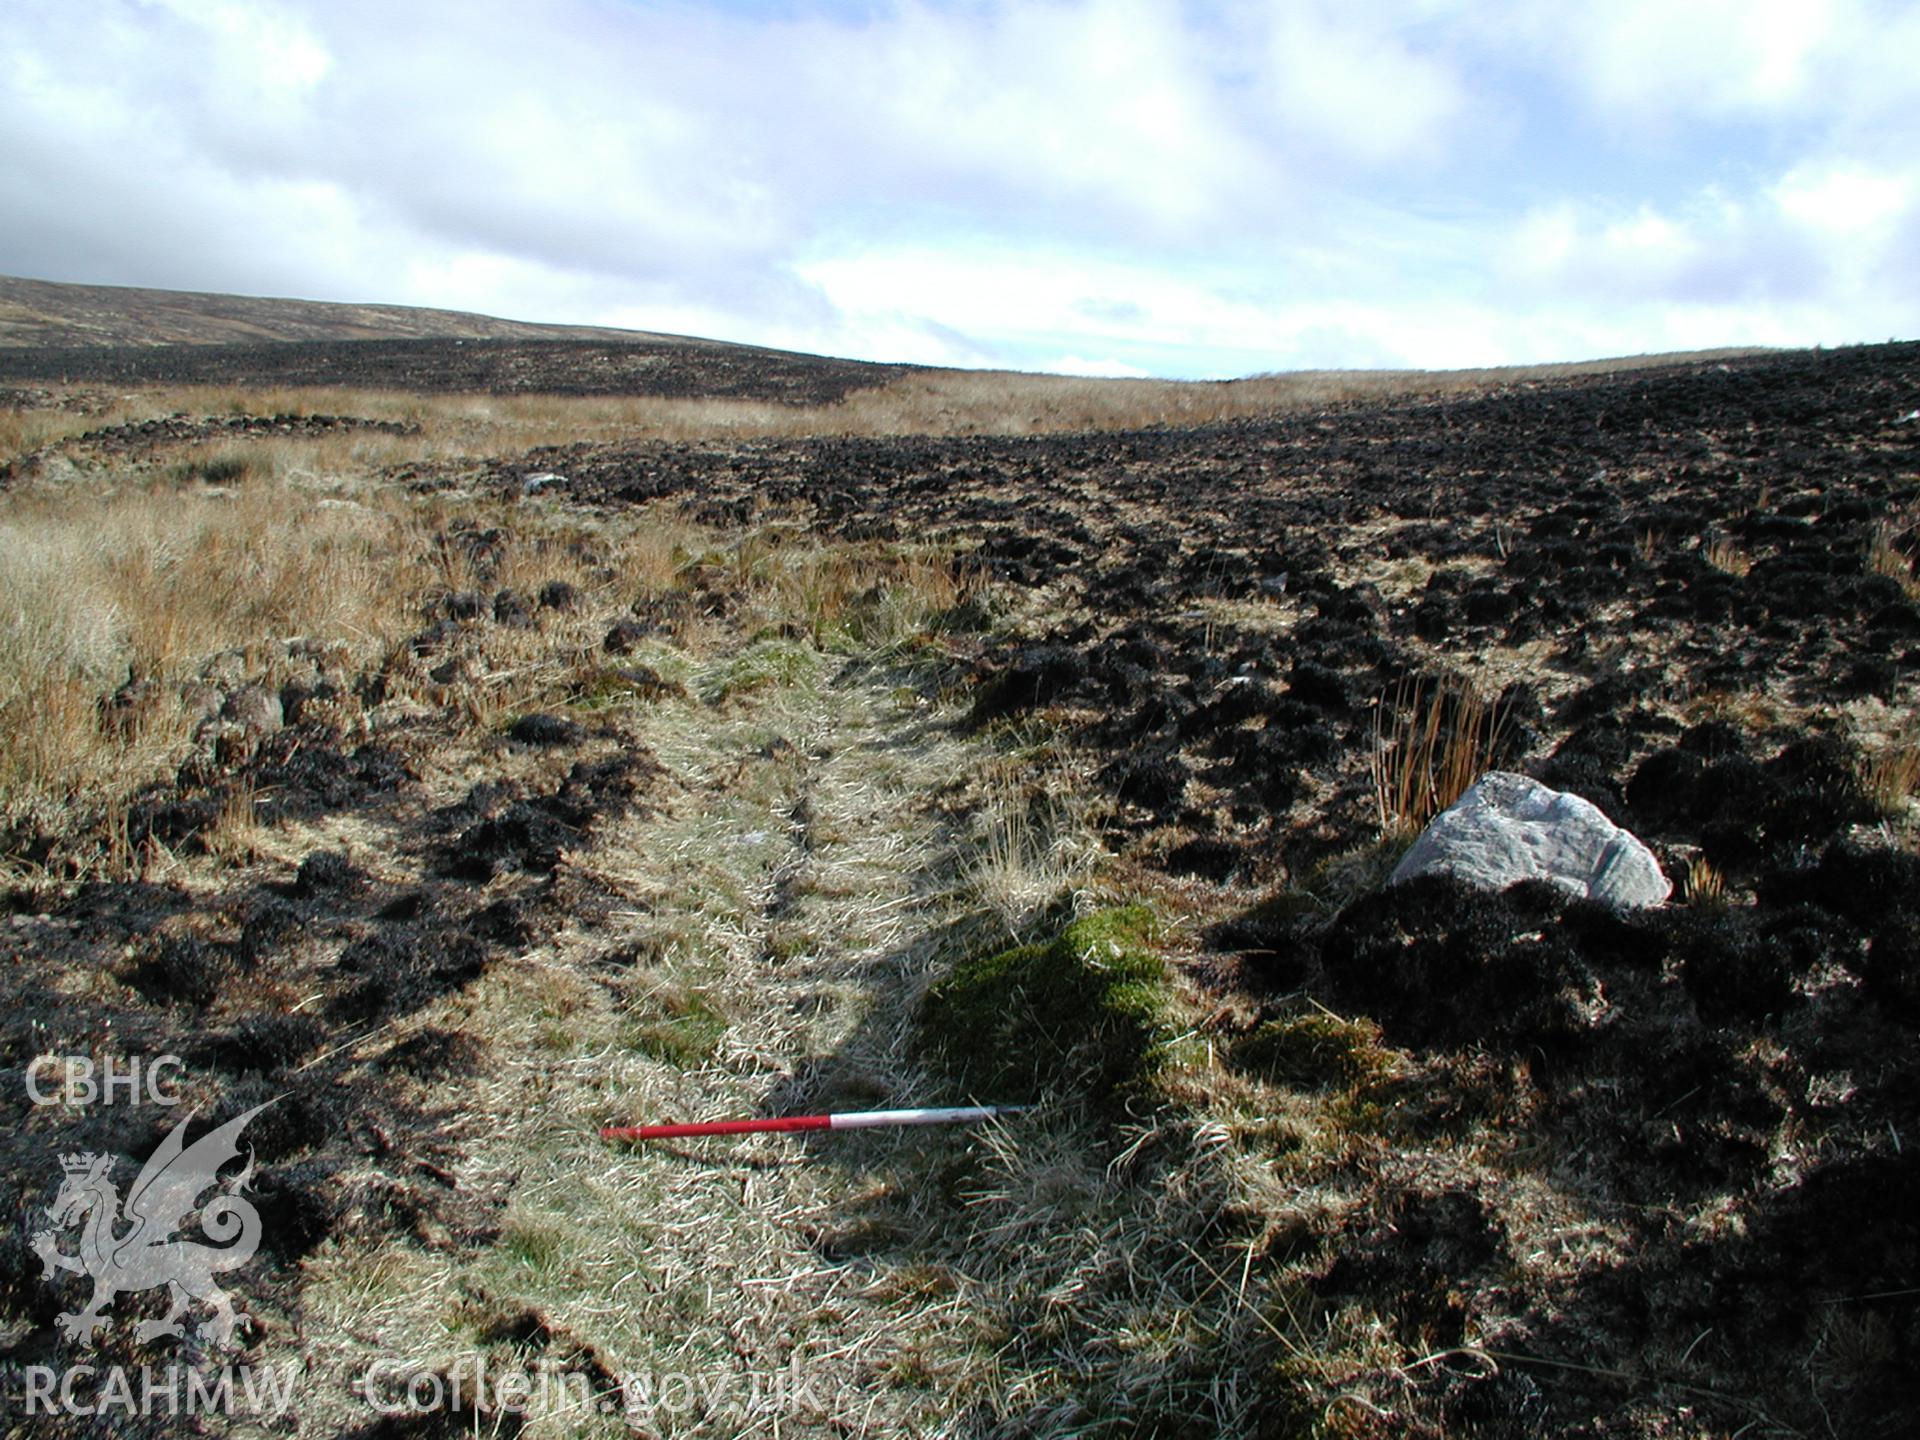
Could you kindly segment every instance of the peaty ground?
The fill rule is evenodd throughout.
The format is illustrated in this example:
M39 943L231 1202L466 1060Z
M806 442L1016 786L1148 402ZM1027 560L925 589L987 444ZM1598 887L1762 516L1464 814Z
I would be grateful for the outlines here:
M1904 1434L1915 1413L1915 976L1919 435L1914 346L1715 362L1209 425L1037 437L636 441L460 456L409 434L287 420L270 460L200 453L214 414L92 441L23 411L8 576L63 645L31 650L35 723L8 731L8 1067L46 1055L184 1054L189 1101L211 1120L278 1098L250 1132L267 1247L243 1288L261 1322L245 1354L306 1367L315 1433L565 1432L624 1424L592 1404L634 1398L646 1427L673 1432L1397 1435ZM967 1098L913 1037L918 990L961 960L1053 934L1077 910L1142 899L1157 909L1183 1049L1115 1114L1059 1076L1038 1115L985 1131L606 1148L600 1123ZM1582 794L1648 838L1680 888L1672 906L1623 920L1534 887L1483 897L1442 883L1381 892L1406 819L1379 806L1411 723L1459 737L1470 692L1502 719L1467 749ZM46 1285L29 1244L64 1150L109 1151L128 1175L172 1120L149 1107L31 1108L13 1083L1 1159L15 1223L0 1245L7 1369L71 1362L51 1326L81 1289ZM383 1384L441 1387L477 1358L485 1370L557 1374L588 1404L514 1416L497 1396L380 1418L349 1387L381 1358ZM172 626L99 626L80 590L135 618L156 593ZM99 1359L139 1361L123 1335Z

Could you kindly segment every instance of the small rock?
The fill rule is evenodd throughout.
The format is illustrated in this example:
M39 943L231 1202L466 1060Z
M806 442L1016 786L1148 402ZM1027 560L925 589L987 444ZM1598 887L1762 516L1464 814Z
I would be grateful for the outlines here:
M279 696L259 685L246 685L229 697L222 710L222 714L241 728L249 737L256 738L278 731L283 726L283 708Z
M1451 807L1432 822L1395 869L1388 883L1394 885L1426 873L1447 873L1476 886L1499 890L1525 879L1546 879L1579 895L1621 906L1654 906L1668 899L1672 888L1651 852L1637 837L1615 825L1592 803L1512 772L1488 772Z
M190 722L199 722L217 717L221 712L225 697L218 686L204 681L193 681L186 684L181 689L180 698L182 712Z
M124 736L131 735L138 727L141 719L151 707L157 689L153 681L140 678L131 678L102 703L102 718L108 728Z
M228 650L213 656L204 663L201 670L201 679L227 690L237 688L244 682L247 670L245 652L240 650Z

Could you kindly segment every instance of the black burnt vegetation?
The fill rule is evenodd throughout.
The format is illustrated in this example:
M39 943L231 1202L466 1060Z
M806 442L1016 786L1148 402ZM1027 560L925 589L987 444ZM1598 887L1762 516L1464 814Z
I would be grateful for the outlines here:
M489 723L472 678L432 679L417 636L401 640L357 672L333 662L317 670L277 661L278 687L243 654L226 655L193 690L206 715L175 774L105 806L75 805L64 833L43 817L7 835L8 887L0 930L10 1002L0 1018L0 1082L10 1123L0 1147L0 1184L11 1220L0 1236L0 1369L68 1362L51 1322L75 1297L45 1282L31 1243L59 1177L58 1155L85 1150L113 1155L123 1188L175 1120L192 1113L194 1133L265 1103L246 1133L264 1248L248 1273L247 1304L260 1322L241 1358L294 1322L302 1262L326 1242L388 1236L429 1248L477 1248L496 1237L511 1185L460 1171L468 1118L433 1089L479 1075L490 1061L486 1034L421 1016L523 954L565 923L588 923L614 901L603 880L578 865L609 824L655 802L664 772L625 720L601 713L590 730L559 709L530 709L506 725ZM120 1068L168 1054L181 1059L176 1110L140 1102L34 1105L25 1078L36 1059L77 1055ZM436 634L433 657L460 656L465 677L497 646L558 647L553 693L565 697L573 644L508 606L450 607L442 594L428 608L461 617ZM497 529L428 532L428 560L455 550L469 578L517 544L539 564L541 541ZM514 771L448 804L430 799L423 777L461 745L480 768ZM257 838L267 832L350 836L289 855L283 838L263 862ZM146 1363L127 1325L102 1343L102 1362ZM115 1317L154 1318L164 1296L123 1296ZM45 1084L57 1096L66 1074L56 1065Z
M6 835L9 862L33 873L6 896L9 999L0 1038L11 1124L0 1154L12 1225L0 1238L0 1328L30 1364L55 1302L28 1245L49 1184L49 1139L138 1159L159 1137L151 1110L33 1111L23 1070L40 1054L185 1054L208 1117L280 1097L258 1123L258 1192L284 1304L303 1254L359 1227L461 1246L497 1229L506 1194L455 1178L461 1119L422 1097L487 1065L486 1037L410 1019L613 897L577 860L615 818L657 801L668 782L620 707L686 693L654 664L663 643L741 618L749 567L684 557L671 582L595 599L608 558L585 542L565 577L509 572L529 474L565 473L565 504L602 524L657 506L722 533L773 523L823 545L935 544L959 553L975 590L920 641L980 732L1047 730L1084 749L1117 868L1162 909L1198 918L1186 982L1207 995L1205 1041L1226 1058L1234 1129L1287 1198L1217 1217L1279 1343L1239 1383L1272 1391L1276 1433L1461 1435L1908 1434L1920 1409L1910 1357L1920 1349L1920 874L1909 802L1884 757L1913 742L1920 626L1909 551L1920 491L1920 345L1884 345L1509 385L1489 393L1187 428L1052 436L569 445L497 462L415 464L403 479L429 501L482 494L505 519L441 530L416 631L364 670L306 673L275 690L277 718L225 685L222 737L127 805L116 842L130 853L218 857L245 849L244 823L338 822L379 838L194 885L66 863L70 838L34 824ZM1407 708L1436 693L1477 695L1501 721L1481 758L1581 795L1647 840L1682 890L1666 908L1622 915L1536 884L1489 896L1440 879L1381 889L1389 863L1371 754ZM634 393L668 372L638 347L392 345L227 347L87 359L95 376L298 382L333 364L330 384ZM985 1035L1102 1012L1127 1052L1101 1088L1118 1096L1167 1037L1129 970L1083 974L1084 948L1038 943L981 962L1024 977L1031 1005L1014 1015L977 1004L960 974L937 1000ZM872 378L728 348L658 391L832 401ZM484 692L487 647L536 647L555 626L578 624L554 683L503 712ZM450 783L436 760L462 745L490 762ZM770 666L799 627L758 636ZM347 723L401 695L388 724ZM46 371L9 354L0 378Z
M1317 1070L1342 1078L1344 1121L1374 1139L1326 1166L1367 1199L1270 1258L1331 1325L1385 1315L1405 1361L1300 1382L1324 1404L1344 1385L1418 1433L1663 1433L1683 1407L1725 1426L1901 1434L1920 1408L1904 1356L1920 1341L1920 1239L1905 1203L1915 1178L1914 942L1920 871L1862 785L1870 748L1912 723L1920 615L1911 587L1867 563L1877 536L1909 515L1920 480L1920 432L1898 423L1920 378L1920 347L1892 345L1517 387L1487 396L1183 430L1005 440L907 440L556 453L585 499L609 506L673 495L713 522L795 512L830 535L951 537L998 588L1033 595L1039 620L989 638L972 664L970 724L1063 726L1098 756L1111 845L1170 884L1266 898L1208 930L1197 977L1238 998L1248 1071L1296 1085ZM1489 897L1435 881L1384 892L1368 754L1408 696L1470 686L1502 720L1487 759L1581 795L1649 840L1672 876L1700 875L1697 903L1624 917L1537 887ZM1349 1430L1365 1431L1364 1406L1334 1406Z
M904 372L906 367L862 363L696 340L634 340L628 341L468 339L455 342L433 340L287 341L258 344L198 344L151 347L0 347L0 381L54 380L117 384L345 386L413 392L567 395L624 395L771 400L798 405L830 403L855 389L873 386ZM281 425L304 423L281 417Z

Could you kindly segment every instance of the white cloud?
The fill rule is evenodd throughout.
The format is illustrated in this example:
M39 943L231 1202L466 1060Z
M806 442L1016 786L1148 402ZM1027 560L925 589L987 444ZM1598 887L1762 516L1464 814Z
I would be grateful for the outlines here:
M1901 147L1915 135L1920 119L1913 102L1914 55L1920 54L1920 8L1904 0L1618 0L1602 5L1540 5L1528 0L1493 0L1466 8L1480 47L1504 63L1523 63L1564 87L1602 135L1639 133L1660 144L1727 145L1726 134L1685 138L1689 125L1793 126L1776 137L1783 143L1807 147L1844 135L1849 143Z
M1920 173L1895 174L1852 165L1797 167L1772 188L1771 197L1783 215L1804 226L1849 241L1884 244L1903 219L1910 218L1920 197Z
M1915 259L1905 238L1920 221L1920 171L1894 172L1843 163L1812 162L1737 197L1715 188L1702 192L1685 208L1672 213L1644 203L1629 214L1609 214L1604 208L1563 201L1523 217L1505 250L1505 275L1526 293L1594 303L1743 303L1823 308L1837 316L1886 315L1889 301L1914 291Z
M1608 5L1568 7L1557 12L1570 21L1562 37L1571 62L1603 109L1624 115L1697 109L1730 113L1795 107L1806 100L1823 44L1837 28L1836 6L1825 0L1693 0L1683 5L1667 0L1616 0Z
M1290 147L1308 146L1337 161L1373 168L1428 163L1447 153L1469 108L1464 86L1451 59L1439 51L1417 52L1403 35L1404 21L1377 9L1347 4L1302 4L1277 5L1269 13L1265 44L1270 105L1281 122L1281 141Z
M1766 336L1830 340L1912 331L1920 296L1920 108L1911 104L1920 7L1869 0L1625 0L1603 7L1546 7L1515 0L1216 0L881 0L844 10L802 0L771 13L663 0L418 0L163 0L14 0L0 85L0 270L72 279L420 303L692 333L875 358L1216 375L1294 365L1485 362Z
M831 155L822 161L832 178L863 195L973 197L997 206L1040 206L1059 224L1068 211L1092 207L1093 224L1123 221L1163 235L1229 219L1236 194L1260 182L1271 163L1237 129L1210 86L1206 53L1180 25L1177 8L1147 0L1087 0L1078 4L996 4L941 9L906 4L864 29L818 21L806 27L795 113L803 130L856 162L857 173L837 172Z

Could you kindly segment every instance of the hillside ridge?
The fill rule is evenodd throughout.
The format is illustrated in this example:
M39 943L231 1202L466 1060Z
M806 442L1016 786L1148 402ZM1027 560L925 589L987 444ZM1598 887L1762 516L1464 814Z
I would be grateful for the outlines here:
M682 337L615 328L526 322L469 312L388 304L362 304L134 287L78 284L0 275L0 346L103 347L393 339L447 339L687 341Z

